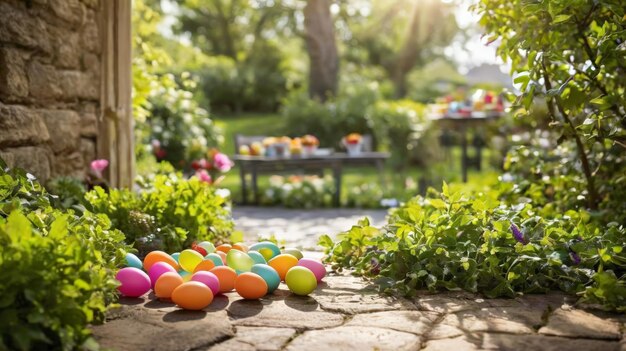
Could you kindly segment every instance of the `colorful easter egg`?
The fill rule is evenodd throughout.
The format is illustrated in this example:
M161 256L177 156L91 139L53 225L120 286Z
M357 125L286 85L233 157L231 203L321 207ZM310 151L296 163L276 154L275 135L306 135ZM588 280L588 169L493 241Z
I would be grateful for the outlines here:
M215 263L211 260L209 259L205 259L197 265L194 270L194 274L195 273L199 271L209 271L215 267Z
M190 281L182 284L175 288L171 296L173 302L183 309L192 310L200 310L208 306L213 301L213 294L210 288L206 285L200 282Z
M149 271L152 265L157 262L164 262L169 264L178 271L179 266L177 261L168 254L162 251L157 251L150 252L146 255L143 262L143 266L146 271Z
M154 287L155 295L159 298L166 299L170 299L173 291L180 285L184 283L183 278L177 273L170 272L166 272L158 278Z
M214 274L218 277L220 285L220 292L222 293L232 291L234 287L235 280L237 277L235 270L227 266L218 266L209 271Z
M326 274L326 269L324 265L319 261L314 259L307 258L303 258L299 260L297 265L305 267L309 269L313 272L316 277L317 281L319 282L323 279Z
M269 260L268 264L277 271L281 279L281 280L285 280L286 272L291 268L297 265L298 259L292 255L288 254L281 254Z
M285 281L290 291L297 295L305 296L309 294L316 289L317 285L317 281L316 277L311 270L305 267L299 266L295 266L288 270Z
M205 259L210 260L214 263L215 266L219 266L224 265L221 256L216 253L211 253L206 256L205 255Z
M143 271L134 267L126 267L118 271L116 278L121 284L117 289L124 295L130 297L138 297L143 295L149 291L151 286L149 276Z
M290 254L297 258L298 260L303 258L303 255L301 251L295 248L286 248L281 252L284 254Z
M227 254L226 261L228 266L238 271L245 272L249 271L254 263L253 259L245 253L239 250L235 249L231 249Z
M267 262L274 257L281 254L280 248L272 242L268 241L257 243L249 247L249 251L252 250L257 251L262 254Z
M267 264L267 262L264 257L263 255L256 251L248 251L247 253L250 258L252 258L255 264Z
M193 272L195 268L199 263L203 261L204 257L196 251L191 249L187 249L182 251L179 257L179 261L180 265L185 271L189 272Z
M178 263L179 258L180 254L180 252L176 252L176 253L171 254L171 257Z
M234 249L236 249L243 252L247 252L249 250L247 245L246 245L242 243L235 243L237 244L233 244L232 247Z
M270 266L266 264L256 264L252 266L251 272L257 274L263 278L267 284L268 288L268 293L273 293L278 287L280 283L280 277L278 273L275 269Z
M268 287L267 284L263 278L257 274L249 272L245 272L236 277L235 283L235 289L239 295L245 299L258 299L266 295L268 291Z
M155 262L157 263L153 264L148 272L148 275L151 281L151 286L153 289L159 277L163 274L168 272L177 273L175 269L167 263L163 262Z
M216 254L221 258L223 266L227 264L227 254L222 251L216 251Z
M232 249L232 246L229 244L223 244L216 247L216 251L227 253Z
M220 285L218 277L214 273L207 271L200 271L193 274L190 281L197 281L202 283L208 286L211 290L214 296L220 292Z
M203 241L199 243L198 242L197 246L204 248L208 255L209 254L215 252L215 247L211 242L205 241Z
M127 264L128 267L132 267L140 269L144 268L143 267L143 265L140 259L135 255L131 253L127 253L125 257Z

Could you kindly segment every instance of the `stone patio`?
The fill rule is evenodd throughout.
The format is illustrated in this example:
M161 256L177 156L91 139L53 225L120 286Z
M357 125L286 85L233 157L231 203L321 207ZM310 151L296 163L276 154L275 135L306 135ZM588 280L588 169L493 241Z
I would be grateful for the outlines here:
M515 299L485 299L466 293L423 294L413 299L396 298L379 295L374 288L362 279L345 274L330 274L310 297L300 297L290 294L284 284L274 293L258 301L243 300L235 292L217 296L212 304L203 311L183 311L170 302L159 301L150 296L139 298L121 298L121 306L110 313L106 324L92 328L95 335L103 347L119 350L387 350L600 350L626 350L624 331L626 327L626 316L609 314L594 310L585 310L572 307L575 298L558 293L543 295L531 295Z
M293 296L283 283L276 292L257 301L244 300L235 292L217 296L209 307L202 311L183 311L170 302L158 301L152 295L141 298L121 298L120 307L110 312L106 323L93 328L94 335L103 347L119 350L311 350L430 350L523 350L626 351L626 316L573 307L577 298L559 293L526 296L514 299L487 299L465 292L422 293L412 299L393 297L378 294L374 286L345 272L341 274L331 272L309 297ZM376 226L384 221L385 211L318 210L304 211L278 209L237 208L234 212L235 221L247 240L254 241L258 234L274 234L288 246L315 247L317 235L325 233L333 234L347 229L366 214ZM321 252L306 252L306 257L321 257Z

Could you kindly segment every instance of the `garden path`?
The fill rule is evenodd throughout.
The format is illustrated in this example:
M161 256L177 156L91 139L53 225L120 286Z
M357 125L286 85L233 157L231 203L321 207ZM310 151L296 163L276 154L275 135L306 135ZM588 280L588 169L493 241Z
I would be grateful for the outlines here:
M331 272L309 297L299 297L291 294L283 283L274 293L256 301L244 300L233 292L216 296L212 304L202 311L184 311L171 303L157 300L151 294L140 298L120 298L121 306L108 314L107 323L93 328L94 335L103 347L119 350L312 350L362 350L579 350L626 351L626 315L606 313L582 306L574 307L575 297L554 293L543 295L529 295L513 299L487 299L465 292L421 293L412 298L382 296L366 280L343 273ZM364 215L371 216L373 223L380 224L384 220L385 211L316 210L311 211L247 208L235 208L234 215L238 229L243 231L247 240L255 241L258 234L274 234L289 246L315 247L316 236L323 233L336 233L347 229ZM321 256L320 252L307 252L305 256Z
M233 210L233 217L236 224L235 229L243 232L245 241L255 242L259 236L268 237L273 234L287 247L297 247L307 250L318 250L317 241L321 234L328 234L334 237L338 233L349 229L362 218L368 217L373 226L382 226L385 221L387 210L330 209L311 209L301 210L276 207L253 207L235 206Z

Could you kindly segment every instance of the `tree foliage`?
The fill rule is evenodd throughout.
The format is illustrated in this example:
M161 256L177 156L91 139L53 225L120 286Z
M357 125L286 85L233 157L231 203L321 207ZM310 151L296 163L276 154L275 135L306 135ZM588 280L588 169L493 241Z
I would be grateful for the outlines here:
M482 16L480 22L486 29L492 41L499 40L498 55L512 62L512 73L517 75L515 82L521 84L522 92L515 101L522 108L521 114L527 112L535 99L545 100L552 120L551 127L560 133L558 144L568 140L573 142L578 155L573 172L584 175L586 187L583 193L589 208L596 209L602 201L608 199L614 187L623 187L624 157L626 146L626 111L626 29L624 22L626 6L622 0L575 0L525 1L490 0L479 2L475 8Z

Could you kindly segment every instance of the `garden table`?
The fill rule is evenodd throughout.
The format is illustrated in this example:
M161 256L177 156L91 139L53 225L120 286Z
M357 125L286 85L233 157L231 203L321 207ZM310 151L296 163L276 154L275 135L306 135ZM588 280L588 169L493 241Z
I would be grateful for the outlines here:
M503 112L495 111L487 111L485 112L472 112L471 115L456 113L449 113L437 116L436 115L430 116L430 119L441 124L443 126L447 126L456 131L461 135L461 145L462 151L461 160L462 178L463 182L467 182L467 175L469 166L467 133L468 129L478 126L499 118L503 116ZM477 154L477 166L480 171L481 155L482 146L475 146Z
M389 158L390 154L382 152L363 152L357 155L349 155L345 153L335 153L327 155L323 155L303 156L295 155L283 157L277 157L242 155L234 155L233 160L240 166L240 174L242 189L242 196L243 204L247 204L247 189L246 174L251 174L251 184L255 205L259 202L257 179L258 173L266 173L298 170L311 171L322 171L325 169L330 169L334 178L335 190L333 198L333 202L335 206L340 206L340 201L342 174L342 168L345 166L376 166L382 180L383 176L384 161Z

